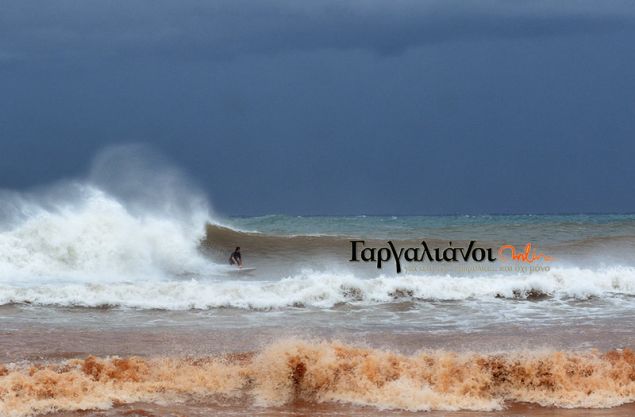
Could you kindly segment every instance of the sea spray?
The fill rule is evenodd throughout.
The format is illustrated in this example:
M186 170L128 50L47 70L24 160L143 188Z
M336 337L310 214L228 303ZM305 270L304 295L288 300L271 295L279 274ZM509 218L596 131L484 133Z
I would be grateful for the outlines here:
M90 282L96 284L115 281L133 281L139 279L162 279L185 273L209 273L219 269L199 252L199 244L205 233L205 224L215 222L205 196L175 168L164 162L150 156L151 152L145 147L137 145L109 148L97 157L87 178L69 180L21 193L4 191L0 203L0 284L22 287L33 281L45 286L54 282Z

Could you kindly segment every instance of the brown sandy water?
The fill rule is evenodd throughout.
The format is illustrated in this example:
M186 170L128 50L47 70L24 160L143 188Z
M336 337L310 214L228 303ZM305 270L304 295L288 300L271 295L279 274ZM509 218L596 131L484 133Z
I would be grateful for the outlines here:
M379 410L368 407L360 407L338 404L316 404L297 401L284 407L252 407L246 411L244 406L227 404L221 405L212 403L204 404L184 404L160 406L155 404L143 403L137 403L118 406L108 410L90 411L78 413L74 412L52 413L50 417L149 417L156 416L177 417L188 416L192 417L215 416L241 416L278 417L284 416L293 417L315 417L338 416L363 417L413 417L417 416L432 417L605 417L622 417L635 415L635 405L627 405L606 409L566 409L550 407L542 407L529 404L508 404L505 410L492 412L475 412L465 411L449 412L441 411L419 412L411 412L399 410Z
M96 313L102 321L48 325L22 320L3 320L0 335L0 415L15 416L37 415L50 412L55 416L314 416L337 415L355 416L426 415L435 416L626 416L635 414L635 356L628 348L635 346L635 332L630 320L613 319L610 324L589 323L531 326L516 324L499 325L474 331L406 331L402 329L362 331L339 325L301 328L270 325L221 328L218 324L151 324L114 326L107 318L116 314L108 310Z

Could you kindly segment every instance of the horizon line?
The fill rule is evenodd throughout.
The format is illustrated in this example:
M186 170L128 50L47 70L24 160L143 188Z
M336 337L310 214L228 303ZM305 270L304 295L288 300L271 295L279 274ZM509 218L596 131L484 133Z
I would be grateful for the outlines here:
M626 216L635 215L635 212L544 212L540 213L480 213L476 214L472 213L446 213L442 214L438 213L430 214L368 214L361 213L355 214L302 214L280 213L254 214L224 214L229 217L259 217L276 216L299 217L469 217L492 216L591 216L593 215L598 216L603 215L607 216L616 215Z

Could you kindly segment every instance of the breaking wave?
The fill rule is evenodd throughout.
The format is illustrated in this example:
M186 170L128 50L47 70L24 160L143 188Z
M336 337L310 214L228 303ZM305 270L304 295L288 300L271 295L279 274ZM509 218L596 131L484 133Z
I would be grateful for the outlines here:
M497 354L463 353L444 351L425 351L409 356L390 351L366 348L334 342L311 342L299 340L286 340L272 344L261 351L196 358L161 357L149 358L90 357L55 363L33 363L7 364L0 366L0 413L5 416L18 417L57 411L108 409L114 405L141 402L167 403L177 401L203 401L213 399L222 403L238 400L252 406L278 406L300 401L319 403L334 402L414 411L429 410L501 410L507 403L524 402L565 408L605 408L635 401L635 354L629 350L573 352L545 351L509 352Z
M409 300L427 301L508 298L512 299L559 298L587 299L592 297L635 296L635 267L613 267L599 270L588 270L576 268L554 269L548 272L519 275L500 275L453 277L437 275L423 276L412 275L359 278L352 274L306 271L298 275L275 281L250 281L223 279L143 280L134 282L82 283L62 283L19 286L0 285L0 304L21 303L48 305L93 307L116 306L133 308L178 310L229 307L249 309L271 309L287 307L307 307L328 308L344 303L367 305Z
M194 271L203 272L215 269L214 263L200 253L199 244L204 235L204 224L213 220L205 197L188 183L178 171L165 164L158 170L155 162L147 156L148 150L142 147L126 146L105 151L95 160L89 178L65 182L23 193L0 191L0 286L27 287L35 283L45 285L68 282L105 283L112 281L132 281L144 278L160 279L177 274Z

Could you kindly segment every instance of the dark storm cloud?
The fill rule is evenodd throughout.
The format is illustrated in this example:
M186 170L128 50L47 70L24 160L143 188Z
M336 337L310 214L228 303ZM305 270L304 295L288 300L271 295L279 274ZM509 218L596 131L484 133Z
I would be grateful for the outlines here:
M501 0L465 1L325 1L321 2L220 0L216 1L138 1L40 1L4 1L0 8L0 62L36 59L63 61L72 65L100 58L109 59L154 56L160 58L226 59L245 54L264 54L325 49L355 49L370 50L380 54L396 54L421 45L457 40L476 40L484 38L514 38L614 31L633 28L632 8L627 1L574 1L570 2Z
M0 188L18 190L84 174L96 154L114 144L143 141L169 157L209 193L216 208L230 214L298 213L348 214L513 213L560 212L635 212L635 96L635 3L631 0L519 1L515 0L365 1L191 1L4 0L0 2Z

